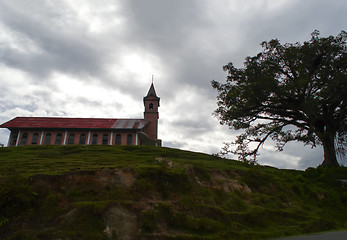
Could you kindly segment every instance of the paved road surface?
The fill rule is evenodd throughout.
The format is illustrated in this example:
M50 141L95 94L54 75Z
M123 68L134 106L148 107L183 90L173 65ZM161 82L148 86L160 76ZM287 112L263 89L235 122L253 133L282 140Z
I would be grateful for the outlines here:
M339 231L337 232L331 232L315 234L303 236L289 237L273 239L274 240L347 240L347 231Z

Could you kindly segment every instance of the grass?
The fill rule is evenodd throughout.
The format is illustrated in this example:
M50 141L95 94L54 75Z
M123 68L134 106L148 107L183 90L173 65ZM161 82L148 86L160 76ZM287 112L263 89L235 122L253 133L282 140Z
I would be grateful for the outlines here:
M284 170L247 164L204 154L174 149L145 146L26 146L24 147L0 148L0 238L5 240L24 239L67 239L215 239L264 239L282 236L347 228L347 188L343 188L337 179L347 179L347 168L320 168L303 171Z
M60 175L70 171L85 171L96 170L104 168L121 168L130 167L135 169L148 166L152 166L158 163L155 158L161 158L167 161L171 161L178 166L183 167L191 164L195 166L201 166L208 169L225 169L233 166L237 168L242 168L243 163L221 159L205 154L166 148L160 148L148 146L85 146L81 145L67 146L59 146L49 145L47 146L30 146L3 148L0 149L0 174L4 176L10 174L15 170L17 174L28 176L41 174L50 175ZM218 159L218 161L212 161L210 160Z

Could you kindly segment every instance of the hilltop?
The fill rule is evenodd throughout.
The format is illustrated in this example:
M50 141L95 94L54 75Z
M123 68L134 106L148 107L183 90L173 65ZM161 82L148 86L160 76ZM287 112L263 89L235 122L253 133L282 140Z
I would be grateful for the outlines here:
M0 147L0 238L6 240L26 239L35 240L65 240L82 239L86 240L131 239L265 239L275 237L347 228L347 187L344 188L338 180L347 178L347 168L320 168L303 171L286 170L254 165L248 165L242 162L225 159L205 154L161 147L139 146L51 146Z

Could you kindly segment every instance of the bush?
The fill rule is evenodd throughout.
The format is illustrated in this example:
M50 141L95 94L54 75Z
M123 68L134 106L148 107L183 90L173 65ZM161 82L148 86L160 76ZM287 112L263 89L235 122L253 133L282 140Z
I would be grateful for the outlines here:
M103 232L105 226L103 218L103 213L104 209L92 202L88 203L87 202L75 209L65 216L61 228L61 232L62 236L66 237L70 237L70 239L76 239L93 240L97 239L100 240L107 239Z
M188 191L191 187L188 181L188 176L184 173L177 172L171 171L165 167L151 167L149 168L145 168L141 169L139 175L138 173L137 179L135 185L136 190L143 191L145 190L140 190L140 186L148 190L153 188L155 190L160 193L163 198L167 198L171 192L178 193L183 193Z
M6 219L6 218L10 219L4 222L3 223L12 221L9 216L14 217L22 214L26 210L30 208L33 204L33 200L37 197L37 194L33 191L31 186L29 185L27 180L18 176L18 175L14 174L14 176L5 179L4 181L0 182L0 216Z

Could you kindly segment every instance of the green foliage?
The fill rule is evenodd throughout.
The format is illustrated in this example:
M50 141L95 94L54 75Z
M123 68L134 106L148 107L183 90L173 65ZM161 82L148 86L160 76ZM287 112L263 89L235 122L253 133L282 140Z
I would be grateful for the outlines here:
M32 207L34 200L38 195L33 191L31 186L26 179L20 177L14 173L11 177L8 177L0 181L0 215L2 218L1 225L5 225L7 223L11 220L10 216L17 216L21 214L28 209Z
M92 203L85 203L81 205L77 208L71 211L69 215L65 217L62 223L61 230L61 235L73 239L80 239L91 240L98 239L100 240L107 239L103 232L105 228L102 215L103 209L91 202Z
M5 217L2 217L0 221L0 227L1 227L10 221L9 220L9 219Z
M222 68L228 72L226 83L220 83L212 80L212 87L218 91L217 103L218 107L214 115L219 118L221 124L225 124L234 129L244 131L230 144L226 144L224 151L239 154L241 160L248 160L250 156L255 161L259 149L269 137L277 143L277 148L280 152L288 141L297 141L314 146L322 143L324 150L324 160L323 165L330 166L338 166L335 150L344 155L347 137L346 133L347 107L345 99L347 72L347 34L344 30L336 37L319 38L319 31L314 31L311 40L302 43L286 44L282 45L277 39L262 43L263 50L254 57L247 57L243 68L236 69L231 62ZM251 143L255 143L255 147L250 149ZM236 145L235 150L229 147Z
M35 231L31 230L19 230L21 231L17 231L13 236L8 239L10 240L39 240L39 238L37 238Z
M152 188L156 191L160 193L163 198L167 198L170 194L172 192L178 193L182 193L187 192L190 188L187 175L183 172L178 172L173 170L166 167L151 167L140 169L135 185L136 187L135 191L148 191ZM139 189L143 187L143 190Z
M152 232L160 227L164 224L168 227L175 229L181 229L185 230L189 232L200 234L210 233L216 233L224 229L225 227L222 221L217 221L210 217L193 217L188 215L181 212L174 211L173 207L170 203L164 202L159 202L153 210L146 210L142 212L143 226L144 231Z

